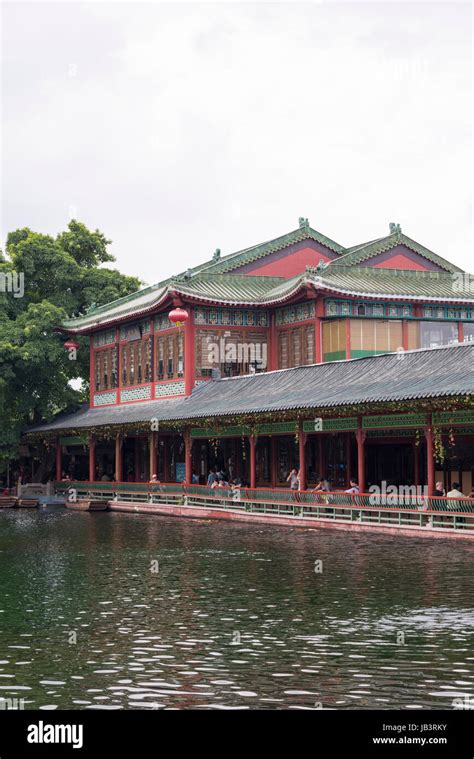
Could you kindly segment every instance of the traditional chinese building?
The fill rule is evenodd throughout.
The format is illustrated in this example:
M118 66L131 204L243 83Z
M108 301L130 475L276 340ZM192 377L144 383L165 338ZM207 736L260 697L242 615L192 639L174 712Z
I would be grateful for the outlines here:
M391 224L389 235L347 249L310 227L307 219L300 219L296 231L223 257L218 249L208 262L61 324L67 336L86 335L90 338L90 406L29 431L34 436L56 446L56 478L67 472L74 480L145 482L155 473L162 482L205 481L214 464L253 487L277 488L286 485L288 473L295 466L301 470L301 490L325 476L337 490L356 477L363 491L370 482L427 484L432 494L437 477L449 487L453 479L460 481L466 493L472 488L474 463L474 414L473 409L474 291L468 274L401 232L400 225Z

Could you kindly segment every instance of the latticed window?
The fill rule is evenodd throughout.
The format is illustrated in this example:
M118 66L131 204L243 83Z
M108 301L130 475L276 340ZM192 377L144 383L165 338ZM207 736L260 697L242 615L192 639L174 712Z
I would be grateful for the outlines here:
M182 332L176 332L156 337L156 376L157 380L181 378L184 374L184 336Z
M113 389L117 387L117 349L114 347L107 349L94 352L95 370L94 374L95 378L95 392Z
M138 385L151 381L151 337L145 339L131 342L122 348L122 384L125 386Z
M174 335L168 335L167 340L167 377L171 379L174 375L174 364L175 360L174 349Z
M315 357L315 328L313 324L310 324L279 331L278 336L278 364L279 368L287 368L300 366L314 363Z
M219 370L223 376L236 376L250 373L252 371L259 372L267 370L267 336L265 332L250 330L213 330L204 329L196 331L196 371L199 376L211 376L213 368Z

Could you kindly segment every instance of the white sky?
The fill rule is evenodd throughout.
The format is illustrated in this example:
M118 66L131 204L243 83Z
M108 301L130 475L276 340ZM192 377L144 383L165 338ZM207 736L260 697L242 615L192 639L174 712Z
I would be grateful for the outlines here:
M119 269L151 283L209 258L217 246L225 254L296 229L299 216L308 216L312 226L344 245L352 245L387 234L389 221L400 222L405 233L464 268L474 271L472 248L472 131L471 6L467 3L199 3L3 3L2 88L2 234L23 225L52 235L63 229L72 215L111 237Z

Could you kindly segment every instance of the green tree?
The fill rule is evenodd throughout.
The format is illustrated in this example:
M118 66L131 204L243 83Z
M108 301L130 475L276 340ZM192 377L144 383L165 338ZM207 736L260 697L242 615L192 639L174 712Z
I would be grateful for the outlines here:
M76 408L89 396L89 359L88 338L79 338L80 347L76 361L69 360L69 353L63 348L64 337L57 328L65 318L83 314L92 304L101 305L137 290L141 283L137 278L123 275L119 271L101 267L115 260L107 249L110 242L99 230L91 231L83 224L73 219L66 230L55 237L33 232L27 228L16 230L8 235L5 255L0 255L0 469L4 469L7 462L17 457L21 433L30 424ZM13 280L18 286L23 275L24 293L19 286L12 292L9 286ZM81 389L72 389L70 380L82 379Z

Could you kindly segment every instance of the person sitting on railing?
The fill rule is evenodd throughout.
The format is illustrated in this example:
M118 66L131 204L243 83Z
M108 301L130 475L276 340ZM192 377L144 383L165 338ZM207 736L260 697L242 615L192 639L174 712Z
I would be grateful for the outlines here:
M463 498L467 497L460 491L460 483L456 482L452 482L452 489L447 493L447 497L450 498Z
M352 479L350 479L350 485L349 489L345 490L344 492L348 494L357 494L360 492L358 484L356 480Z
M330 492L330 488L329 483L326 479L322 478L320 478L316 484L315 488L310 492L317 493Z
M437 482L436 481L436 485L435 489L434 494L436 496L444 497L446 494L443 483L441 481Z
M460 490L460 483L456 482L452 482L452 488L447 494L447 499L463 498L467 497ZM448 510L453 511L458 511L462 510L461 505L458 501L453 500L449 501L448 499L447 506ZM464 518L458 518L457 521L462 523L465 521Z

